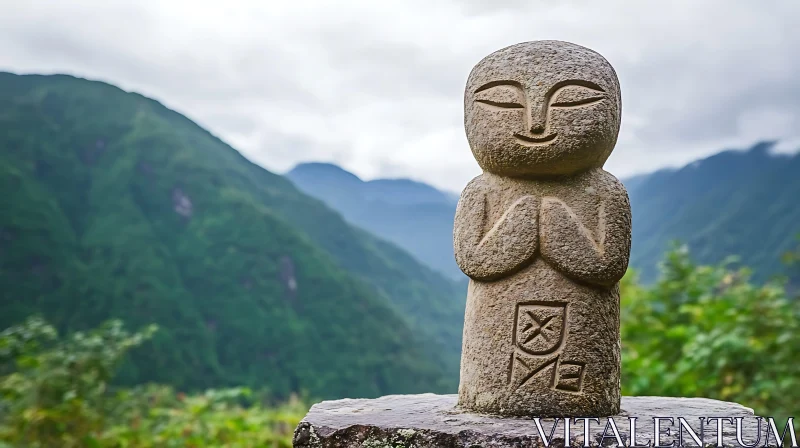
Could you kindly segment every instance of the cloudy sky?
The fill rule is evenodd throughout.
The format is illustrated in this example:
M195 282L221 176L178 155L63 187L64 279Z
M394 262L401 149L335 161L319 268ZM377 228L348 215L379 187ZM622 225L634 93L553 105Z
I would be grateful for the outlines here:
M282 173L301 161L332 161L365 178L410 177L456 191L480 171L470 153L463 130L462 90L471 67L489 52L517 42L541 39L567 40L602 53L618 70L623 92L623 122L619 143L606 168L620 177L683 164L726 148L744 148L761 139L781 139L780 151L800 148L800 25L800 1L673 0L669 2L615 1L383 0L379 1L153 0L0 0L0 70L22 73L66 73L105 81L155 98L204 125L260 165Z

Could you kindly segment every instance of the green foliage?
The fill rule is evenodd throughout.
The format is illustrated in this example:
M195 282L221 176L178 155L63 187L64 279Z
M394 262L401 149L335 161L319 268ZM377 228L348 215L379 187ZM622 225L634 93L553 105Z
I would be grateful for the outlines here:
M287 403L266 407L260 404L241 405L241 401L251 396L248 389L209 390L201 394L191 395L175 394L169 387L152 387L143 394L141 390L124 391L116 395L117 403L126 403L131 399L136 400L136 406L127 405L124 411L119 413L114 425L102 432L100 446L150 448L173 447L273 447L288 448L292 446L291 442L293 431L307 410L307 406L296 399L291 399Z
M796 246L795 248L784 253L782 257L783 262L789 267L788 276L789 285L788 286L791 291L800 291L800 234L798 234L796 238Z
M77 333L60 340L54 328L38 318L31 318L23 324L9 328L0 335L0 354L6 375L0 378L0 441L15 447L37 448L42 447L139 447L143 448L220 446L233 447L290 447L292 433L307 407L295 398L284 404L267 407L253 401L248 389L212 390L196 395L177 394L167 386L141 386L134 389L112 389L109 385L117 367L127 352L153 336L154 326L133 334L126 332L119 321L111 321L87 333Z
M3 405L2 412L3 420L0 429L0 439L19 445L34 447L40 446L85 447L93 434L101 430L106 422L104 410L108 384L126 352L151 337L156 328L152 327L131 335L123 329L120 321L112 321L89 333L78 332L63 340L58 339L55 329L38 318L32 318L21 325L11 327L0 334L0 342L3 370L11 372L0 379L0 395Z
M132 328L154 323L160 327L148 351L136 351L122 367L116 384L163 383L187 391L218 387L268 388L281 398L305 391L317 397L372 397L388 393L451 392L456 388L464 292L399 249L345 223L339 215L296 189L288 180L252 164L232 148L181 115L152 100L106 84L64 76L21 76L0 72L0 246L0 328L18 323L30 315L41 314L62 332L90 329L111 318L119 318Z
M663 261L660 281L646 288L636 283L634 273L629 271L622 283L622 303L623 393L631 395L657 395L712 398L743 403L762 415L793 416L800 400L800 365L795 361L800 349L800 311L795 300L788 298L783 282L775 280L759 286L751 282L749 270L731 268L732 259L715 266L699 266L692 262L685 247L674 246Z

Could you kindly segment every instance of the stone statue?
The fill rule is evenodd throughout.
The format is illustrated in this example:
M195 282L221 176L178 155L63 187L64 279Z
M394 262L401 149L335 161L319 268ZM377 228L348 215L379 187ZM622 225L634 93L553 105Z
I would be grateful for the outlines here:
M465 129L472 152L483 172L466 186L458 204L454 229L455 257L462 271L471 278L467 296L458 404L468 411L514 416L609 416L620 412L619 281L627 269L630 249L631 215L626 189L615 177L602 169L616 142L620 125L621 101L619 82L612 66L598 53L574 44L556 41L538 41L517 44L494 52L478 63L469 74L465 94Z
M375 399L327 401L314 405L295 431L292 445L298 448L401 445L428 448L447 446L490 446L494 447L545 446L563 436L560 446L637 444L711 441L723 436L722 422L703 424L703 416L729 416L742 423L743 441L732 442L737 433L730 424L725 430L726 446L757 445L767 431L767 423L743 405L700 398L620 397L619 281L626 270L630 251L631 217L627 194L621 182L601 168L615 146L620 124L621 99L618 78L609 63L594 51L566 42L542 41L513 45L486 56L470 73L465 91L465 127L471 150L484 172L467 185L460 198L454 226L455 257L462 270L471 278L467 297L459 393L455 395L391 395ZM654 418L682 415L703 440L679 434L677 423L662 420L659 427ZM548 423L509 416L584 417L590 420L569 422ZM615 444L606 418L615 420ZM638 436L628 418L640 418Z

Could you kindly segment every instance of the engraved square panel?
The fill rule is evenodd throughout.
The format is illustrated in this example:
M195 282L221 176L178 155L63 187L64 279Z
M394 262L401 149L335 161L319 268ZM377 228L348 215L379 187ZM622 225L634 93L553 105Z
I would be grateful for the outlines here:
M515 343L521 350L530 355L543 355L553 353L560 349L563 343L566 318L566 304L518 304L516 309L514 333Z

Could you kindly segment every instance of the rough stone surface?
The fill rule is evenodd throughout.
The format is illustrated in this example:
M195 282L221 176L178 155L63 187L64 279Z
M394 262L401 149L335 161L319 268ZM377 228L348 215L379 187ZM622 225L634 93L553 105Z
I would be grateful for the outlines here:
M477 414L456 410L456 395L423 394L386 396L376 399L350 399L327 401L314 405L295 431L293 447L336 447L343 448L366 447L424 448L431 447L463 447L467 448L488 447L545 447L533 419L517 417L503 417ZM613 417L624 445L630 446L630 417L636 417L636 443L643 446L649 441L669 445L678 435L677 417L684 417L700 438L699 417L742 417L743 440L748 446L759 440L758 446L764 446L767 428L762 419L759 435L759 422L750 409L735 403L698 398L622 397L622 411ZM554 419L541 419L541 426L552 447L565 447L563 418L550 438ZM590 421L590 446L599 446L608 418L599 418L599 422ZM570 424L569 446L584 446L583 420ZM738 446L734 424L723 422L723 446ZM704 427L703 443L707 446L716 444L717 430L715 421ZM653 417L673 417L676 424L661 420L661 437L655 439ZM686 446L697 446L685 429L682 437ZM603 440L603 446L619 446L617 440L612 437ZM770 438L770 446L774 446L774 438ZM613 436L610 428L606 435ZM668 427L670 436L665 435Z
M459 404L465 410L512 416L607 416L619 413L620 401L619 295L618 282L627 268L630 250L631 216L627 193L619 181L601 168L615 146L620 124L621 102L619 84L613 68L602 56L588 49L566 42L542 41L519 44L499 50L480 61L469 75L465 95L465 127L470 147L484 173L471 181L462 192L455 219L454 234L455 258L463 272L470 277L463 340Z

